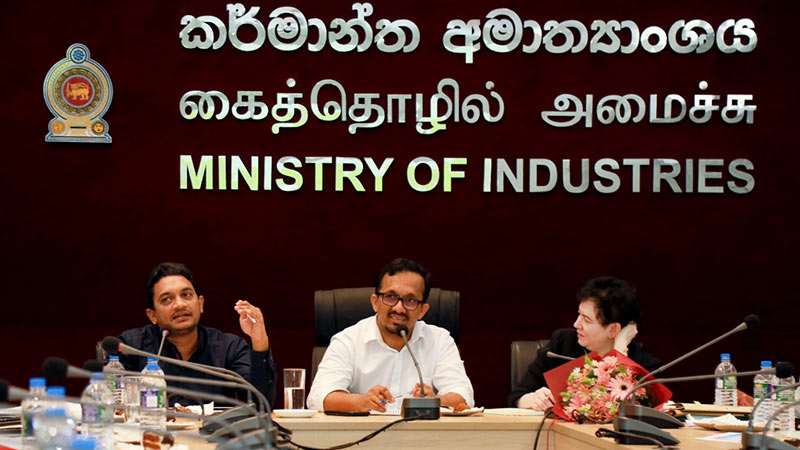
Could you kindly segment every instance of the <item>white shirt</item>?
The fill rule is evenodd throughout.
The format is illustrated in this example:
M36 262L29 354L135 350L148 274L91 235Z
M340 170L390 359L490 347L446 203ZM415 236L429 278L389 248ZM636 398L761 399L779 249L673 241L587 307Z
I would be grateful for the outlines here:
M383 341L375 316L370 316L334 335L319 366L308 396L308 409L324 410L323 401L331 392L338 391L363 394L376 385L386 386L393 396L409 396L419 379L416 369L406 347L398 351L390 347ZM440 394L459 393L470 407L474 406L473 388L465 372L464 365L454 341L447 330L419 321L415 324L409 344L418 361L424 382Z

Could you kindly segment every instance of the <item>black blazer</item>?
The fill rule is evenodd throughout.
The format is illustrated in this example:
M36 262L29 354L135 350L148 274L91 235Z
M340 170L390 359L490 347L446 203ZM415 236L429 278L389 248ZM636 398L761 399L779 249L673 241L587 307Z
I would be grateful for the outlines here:
M544 376L544 373L567 362L562 359L551 358L546 355L548 351L558 354L571 357L581 357L591 352L578 344L577 331L573 328L558 329L552 334L549 344L538 351L537 357L529 367L526 373L517 386L513 386L507 400L508 407L516 407L518 399L526 394L547 386ZM649 371L653 371L662 365L659 360L644 350L642 343L633 340L628 346L628 357Z

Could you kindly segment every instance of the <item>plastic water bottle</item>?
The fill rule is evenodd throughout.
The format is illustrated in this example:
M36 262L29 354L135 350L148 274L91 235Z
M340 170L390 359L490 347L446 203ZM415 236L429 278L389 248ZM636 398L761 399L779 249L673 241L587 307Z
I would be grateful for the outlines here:
M779 414L774 420L775 428L776 432L784 432L782 433L792 432L795 428L795 408L791 407ZM775 394L774 412L778 412L778 409L793 402L795 395L794 389L786 389ZM793 376L786 378L774 378L775 382L775 390L788 385L794 384L795 380Z
M164 372L159 368L156 358L148 358L148 364L142 372L143 376L141 381L142 385L140 390L141 406L139 417L140 424L143 431L166 431L166 408L167 404L166 395L166 381L161 377L155 377L147 375L158 375L163 376Z
M121 407L123 404L123 392L124 388L123 383L123 374L116 374L106 373L106 383L112 394L114 404ZM109 362L105 365L104 370L109 369L121 371L125 370L124 366L121 363L118 356L114 355L109 355Z
M30 378L29 383L31 397L23 400L21 404L22 428L21 433L23 450L32 450L37 448L34 431L34 417L41 415L43 408L43 400L46 390L46 382L44 378Z
M723 375L715 379L715 396L714 405L723 406L737 406L737 381L735 376L724 376L736 371L730 360L730 353L722 353L720 356L721 361L716 368L715 375Z
M754 403L754 407L761 400L763 400L757 410L753 411L754 417L754 426L764 426L770 417L772 410L772 402L770 398L772 392L773 376L769 374L760 374L755 376L754 381L754 389L753 393ZM772 361L761 361L760 365L762 370L772 368Z
M96 450L113 450L114 438L114 411L112 393L108 388L103 373L92 373L90 384L84 390L81 398L82 416L81 434L85 437L90 437L96 439Z
M800 402L800 388L799 386L795 391L794 397L796 402ZM797 419L800 415L800 403L795 408L795 418Z
M43 404L43 410L41 414L34 417L34 431L37 448L44 450L69 450L72 442L75 436L75 422L66 414L66 403L63 399L65 395L65 391L64 387L58 386L47 388L46 393L47 397Z

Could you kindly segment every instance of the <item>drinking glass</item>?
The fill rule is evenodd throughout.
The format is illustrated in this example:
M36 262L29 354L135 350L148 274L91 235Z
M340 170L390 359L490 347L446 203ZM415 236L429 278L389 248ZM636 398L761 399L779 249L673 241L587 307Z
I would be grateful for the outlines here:
M293 368L283 369L284 377L284 403L285 409L305 409L305 369Z

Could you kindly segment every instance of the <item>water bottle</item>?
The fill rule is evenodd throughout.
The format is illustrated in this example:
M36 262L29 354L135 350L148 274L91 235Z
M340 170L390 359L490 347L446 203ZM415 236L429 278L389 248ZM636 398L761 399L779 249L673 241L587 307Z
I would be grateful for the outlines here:
M45 378L30 378L29 382L30 392L32 396L23 400L21 404L22 428L21 432L22 442L22 450L33 450L37 448L34 431L34 416L40 415L43 408L43 398L46 392Z
M799 387L795 390L794 399L795 397L795 402L800 402L800 387ZM797 404L799 405L795 407L795 419L800 418L800 403Z
M785 410L774 419L775 428L776 432L788 433L794 431L795 427L795 408L792 407ZM794 389L786 389L775 394L774 412L777 412L782 406L790 404L794 401L795 394ZM775 390L781 387L794 384L795 380L793 376L785 378L780 378L774 377L775 383Z
M106 373L106 381L108 388L112 394L114 404L118 406L123 406L123 392L124 388L123 383L123 374L118 374ZM109 369L120 371L126 370L119 360L119 356L113 355L109 355L109 362L104 366L104 370Z
M75 422L66 414L66 403L63 399L65 395L65 387L55 386L46 389L46 398L43 404L43 410L41 414L34 417L33 422L37 449L46 450L69 450L70 446L75 436Z
M90 383L84 390L81 398L82 416L82 423L81 430L82 436L94 438L97 450L113 450L114 438L114 411L112 393L108 388L103 373L98 372L92 374Z
M735 376L723 376L737 371L730 361L730 353L722 353L720 356L721 361L716 368L715 375L724 375L715 379L715 396L714 405L721 406L737 406L737 381Z
M163 376L164 372L159 367L156 359L148 357L148 364L142 372L143 376L141 382L140 399L141 397L139 420L143 431L166 431L166 408L167 404L166 395L166 383L164 379L160 377L147 376L150 375L159 375Z
M770 417L772 410L771 402L772 382L772 375L768 374L760 374L755 376L754 381L754 389L753 393L754 403L754 407L759 401L763 400L757 410L753 411L754 416L753 425L763 427ZM762 370L772 368L772 361L761 361L760 365Z

